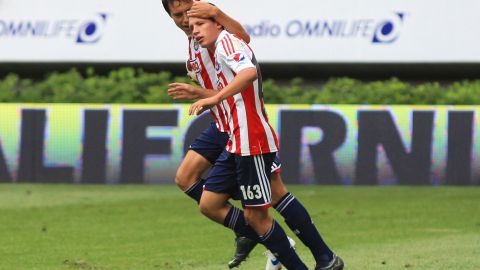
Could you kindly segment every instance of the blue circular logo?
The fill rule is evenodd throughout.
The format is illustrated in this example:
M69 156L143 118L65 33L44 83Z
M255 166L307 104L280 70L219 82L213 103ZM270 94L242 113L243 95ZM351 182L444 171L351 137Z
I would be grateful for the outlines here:
M385 20L380 21L375 28L372 41L374 43L392 43L399 37L403 24L404 17L404 13L399 12L390 18Z
M392 22L388 22L384 24L381 29L381 33L384 35L388 35L389 34L393 31L394 27L393 23Z
M91 44L95 43L100 40L103 34L106 23L107 18L107 14L99 13L97 17L86 21L80 25L79 29L78 29L76 42L83 44Z
M93 35L97 29L96 23L92 22L88 24L85 29L85 34L89 36Z

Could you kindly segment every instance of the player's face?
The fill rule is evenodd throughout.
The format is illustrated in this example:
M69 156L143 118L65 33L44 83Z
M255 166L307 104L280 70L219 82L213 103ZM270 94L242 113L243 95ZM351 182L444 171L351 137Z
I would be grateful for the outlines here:
M170 15L176 25L188 35L191 35L191 31L189 27L189 20L187 15L187 11L192 7L193 3L193 1L174 1L169 4L170 11Z
M212 20L208 19L204 19L191 17L189 22L190 28L192 32L193 37L197 40L200 45L205 48L209 48L214 46L219 34L220 34L222 28L219 24Z

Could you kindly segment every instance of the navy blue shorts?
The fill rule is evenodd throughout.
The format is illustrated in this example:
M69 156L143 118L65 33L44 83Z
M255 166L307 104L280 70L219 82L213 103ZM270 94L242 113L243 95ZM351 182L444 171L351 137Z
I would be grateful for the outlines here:
M217 193L228 193L234 198L241 200L244 207L271 207L271 192L270 179L273 162L276 156L276 153L248 156L243 156L230 153L224 150L208 174L204 188L209 191Z
M224 132L220 132L217 128L215 122L211 122L207 129L204 130L194 141L189 148L194 151L201 155L205 158L213 165L217 159L225 149L229 138L228 134ZM280 173L281 162L279 158L275 157L274 163L272 165L272 173Z
M220 132L217 128L215 122L211 122L207 129L204 130L194 141L189 148L193 150L204 157L212 164L214 164L216 160L224 150L229 139L228 134L224 132Z

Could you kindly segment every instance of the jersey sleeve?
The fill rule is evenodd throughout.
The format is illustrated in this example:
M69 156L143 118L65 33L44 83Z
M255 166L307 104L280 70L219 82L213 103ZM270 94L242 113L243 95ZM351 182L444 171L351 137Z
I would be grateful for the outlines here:
M251 57L252 53L246 44L242 41L232 35L226 35L219 45L222 46L221 53L222 57L226 65L237 74L241 71L248 68L257 68L252 62Z

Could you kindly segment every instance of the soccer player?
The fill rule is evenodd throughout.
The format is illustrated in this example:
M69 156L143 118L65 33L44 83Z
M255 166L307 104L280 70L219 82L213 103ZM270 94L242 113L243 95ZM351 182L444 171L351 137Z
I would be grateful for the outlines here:
M189 58L187 62L187 66L194 71L196 81L204 88L213 89L213 84L215 76L212 58L210 53L205 49L200 47L198 43L191 37L191 31L188 24L188 20L187 11L191 15L208 17L212 17L230 31L242 37L243 40L249 41L250 37L239 23L234 20L216 7L204 2L189 0L162 0L163 7L168 14L173 20L176 25L187 35L189 43ZM190 148L177 171L175 180L178 187L193 199L199 203L205 181L201 177L211 166L223 150L228 139L228 135L219 131L216 127L214 121L207 128L190 146ZM241 236L237 234L236 241L236 250L233 258L228 264L230 268L238 266L244 260L255 246L257 242ZM201 91L190 95L186 92L185 97L190 99L197 98L208 91Z
M308 269L290 245L287 236L281 227L268 213L268 209L271 205L271 192L270 183L271 167L275 158L278 147L277 137L266 116L261 93L261 81L258 76L253 53L242 40L223 30L223 26L210 19L190 17L189 22L194 38L203 47L214 53L215 60L215 69L217 77L215 94L200 100L190 106L189 114L197 114L207 109L218 111L215 115L218 127L221 131L229 133L229 140L224 151L216 161L207 178L201 201L219 193L226 193L232 188L239 188L245 219L259 237L261 242L278 258L287 269ZM234 223L238 216L230 217L227 213L227 219Z
M287 224L297 235L307 247L309 247L316 260L318 269L342 269L329 267L337 265L342 261L335 256L324 242L313 224L308 212L294 196L290 194L284 185L279 174L279 163L273 166L272 171L272 203L276 210L284 217ZM213 66L212 53L201 47L194 40L190 39L190 60L188 65L195 70L199 81L203 87L212 85L212 81L216 81L216 75ZM191 9L187 12L189 16L214 17L210 14L218 14L218 10L214 11L217 8L201 2L194 2L192 6L191 1L164 1L164 7L166 2L174 2L179 5L171 5L171 11L180 10L177 16L187 9L190 2ZM201 89L185 84L172 84L168 94L177 99L195 99L208 96L215 93L210 90ZM212 131L204 132L200 138L202 142L212 140L217 143L210 143L209 146L211 153L208 160L215 160L223 149L228 138L224 137L216 140L214 136L203 136L206 134L216 134ZM176 177L177 184L181 183L180 179L184 179L187 184L189 180L199 178L178 177L188 172L187 166L183 166L186 161L184 161L180 167ZM237 250L236 255L229 265L231 267L238 265L251 249L244 252ZM175 12L171 12L166 8L176 23L187 35L190 30L185 27L187 18L183 18L180 22L184 21L183 25L176 20L174 16ZM209 205L200 205L201 209L204 214L218 213L218 209ZM191 156L199 156L196 148L198 139L192 145L192 149L187 153L186 160ZM212 219L227 226L226 220L224 214ZM267 269L277 269L279 265L269 260L267 262ZM241 210L232 207L229 212L235 213L235 215L241 215ZM194 168L199 168L194 162L190 162ZM228 197L219 199L220 202L229 198ZM203 161L201 157L195 160ZM226 29L235 29L231 26ZM254 248L250 244L248 248ZM222 26L227 24L223 21ZM192 153L190 152L197 151L197 153ZM213 151L216 146L217 150ZM216 157L213 153L217 153Z

